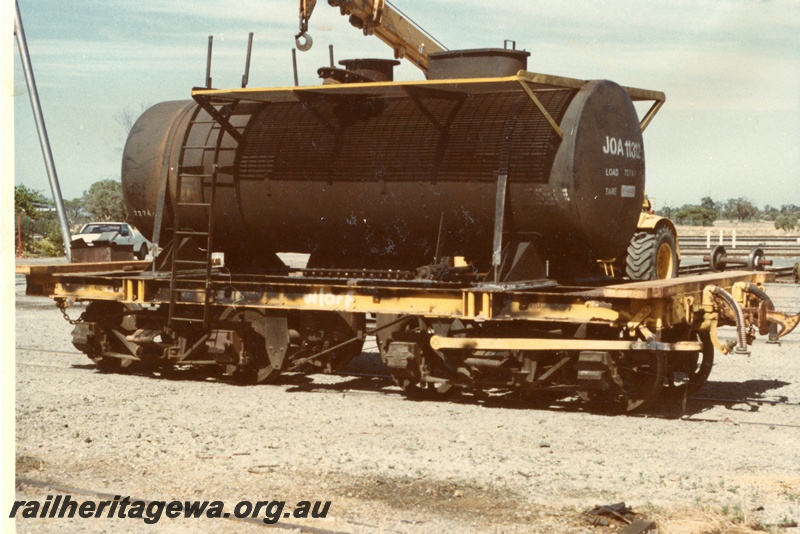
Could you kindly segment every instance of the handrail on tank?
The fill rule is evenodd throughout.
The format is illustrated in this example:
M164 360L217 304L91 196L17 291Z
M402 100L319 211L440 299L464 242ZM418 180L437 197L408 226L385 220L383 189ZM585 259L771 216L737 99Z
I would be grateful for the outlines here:
M557 88L564 88L578 90L586 84L585 80L519 70L515 76L492 78L446 79L418 81L384 82L373 82L285 88L267 88L215 90L196 88L192 91L192 97L205 107L212 108L208 103L215 98L234 98L238 100L267 101L277 100L285 97L287 92L299 100L305 92L319 91L339 93L343 91L364 94L364 90L375 91L386 89L385 96L390 96L393 88L421 87L419 88L450 86L450 90L469 92L478 89L480 84L496 85L498 89L507 84L517 82L550 125L559 138L563 138L563 131L536 95L537 90ZM643 133L665 102L666 98L664 92L631 87L623 87L633 101L653 101L652 105L640 121L640 128ZM381 96L380 92L372 96Z
M640 122L641 131L643 132L663 105L665 102L665 98L660 100L656 100Z
M563 131L555 120L536 96L532 89L528 85L525 80L520 77L519 82L521 86L538 109L551 126L559 138L563 138Z
M666 97L663 92L629 87L624 87L633 101L646 101L653 100L653 104L640 122L641 131L643 132L666 101Z
M379 91L386 90L389 95L392 90L398 91L407 86L442 89L459 92L492 91L524 81L534 92L543 89L581 89L587 80L537 73L521 70L516 75L503 77L463 78L450 79L368 82L341 84L256 88L209 89L197 87L192 90L192 97L202 96L213 98L234 98L244 101L252 101L256 102L275 101L282 99L293 100L296 92L315 92L336 94L343 93L364 94L370 96L380 96ZM623 87L634 102L652 100L663 103L666 99L664 92L630 87Z

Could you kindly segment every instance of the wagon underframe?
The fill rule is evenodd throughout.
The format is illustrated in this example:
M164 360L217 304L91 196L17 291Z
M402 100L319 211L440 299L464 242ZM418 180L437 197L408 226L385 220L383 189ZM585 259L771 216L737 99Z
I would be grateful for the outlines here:
M215 270L209 284L203 273L182 272L177 300L181 321L169 321L171 291L169 274L150 271L89 273L29 274L65 311L70 302L88 302L86 312L75 322L74 343L103 368L117 371L141 366L167 374L180 367L205 367L225 376L260 382L272 381L283 371L337 372L359 352L367 335L376 335L382 358L396 382L411 394L440 394L457 389L516 388L547 393L577 393L587 400L631 411L656 398L663 387L687 383L697 388L708 376L715 352L746 351L756 331L776 337L789 332L799 319L775 312L760 287L772 277L769 273L737 272L713 273L677 279L606 285L561 286L538 282L501 285L404 279L400 272L371 273L361 278L350 272L329 276L309 270L298 269L271 275L233 275ZM721 341L717 335L717 326L735 325L736 341Z

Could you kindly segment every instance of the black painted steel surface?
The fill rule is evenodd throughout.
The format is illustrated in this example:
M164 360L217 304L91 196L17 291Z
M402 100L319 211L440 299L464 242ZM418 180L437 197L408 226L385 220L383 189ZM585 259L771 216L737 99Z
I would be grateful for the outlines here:
M160 184L165 175L169 184L163 229L170 229L178 161L184 144L184 170L209 173L215 163L220 170L215 214L215 246L237 260L239 265L255 267L272 252L308 252L313 267L413 268L433 262L441 223L443 227L442 256L464 255L486 269L491 259L497 175L508 174L509 184L505 230L509 237L534 243L555 274L590 268L591 260L613 258L624 251L636 227L644 190L644 154L637 114L626 91L611 81L587 82L581 90L559 89L536 91L536 95L564 132L561 140L527 94L521 90L482 94L456 93L409 87L405 98L383 98L349 95L298 94L299 102L239 105L229 121L244 130L244 140L240 145L226 134L220 152L209 149L218 133L204 111L184 141L193 102L163 102L144 113L132 130L124 153L122 175L125 198L134 223L150 237ZM206 208L185 208L181 221L201 228ZM185 201L201 201L208 196L208 189L183 183ZM162 245L171 234L162 232Z

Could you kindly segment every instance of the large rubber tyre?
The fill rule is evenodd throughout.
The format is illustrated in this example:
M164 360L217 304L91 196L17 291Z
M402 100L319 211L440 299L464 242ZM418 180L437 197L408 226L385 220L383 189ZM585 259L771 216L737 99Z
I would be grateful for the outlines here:
M626 262L626 276L632 280L652 280L676 278L678 273L678 263L676 237L668 226L661 225L653 231L643 231L635 233L628 247Z
M142 245L139 250L136 254L136 258L139 260L145 260L148 253L148 248L147 244L142 244Z

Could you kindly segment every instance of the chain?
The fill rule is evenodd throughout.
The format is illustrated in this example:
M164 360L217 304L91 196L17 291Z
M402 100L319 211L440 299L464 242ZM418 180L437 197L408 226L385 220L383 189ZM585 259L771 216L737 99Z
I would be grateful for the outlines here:
M83 322L84 318L85 312L80 315L76 320L71 319L67 313L66 310L67 307L65 299L56 299L56 305L61 312L63 317L69 324L74 325L79 324L77 323Z

